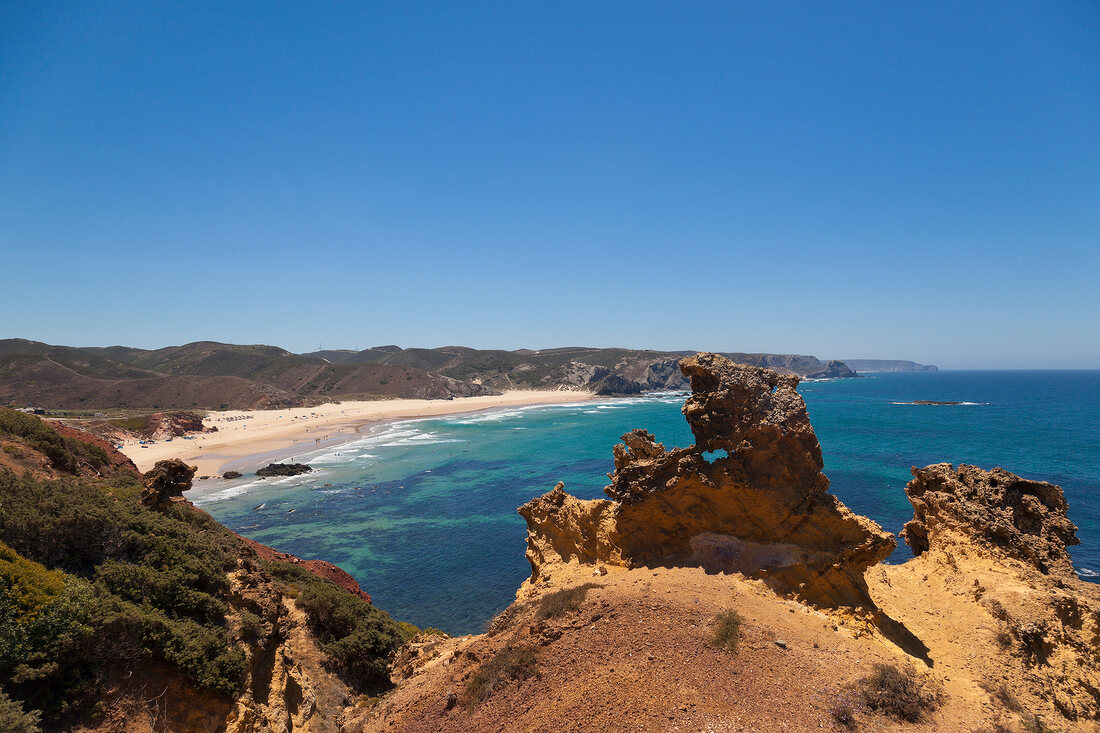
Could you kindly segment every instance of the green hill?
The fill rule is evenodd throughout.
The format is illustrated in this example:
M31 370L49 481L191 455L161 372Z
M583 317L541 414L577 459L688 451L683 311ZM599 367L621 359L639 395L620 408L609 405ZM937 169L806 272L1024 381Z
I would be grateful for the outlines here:
M302 613L311 635L294 654L318 656L353 690L371 691L387 684L387 658L412 632L360 597L291 563L262 561L252 546L185 502L143 503L141 479L135 470L109 470L119 457L80 438L67 437L37 418L0 407L0 441L5 459L26 462L19 473L0 462L0 685L0 721L20 720L22 729L60 730L137 710L147 715L153 686L174 691L152 714L193 721L195 708L223 721L237 699L255 700L273 684L272 672L262 661L287 644L282 628L292 608ZM98 466L98 478L80 470L89 460ZM201 729L193 722L180 727L169 724L164 729ZM182 466L187 489L194 471Z
M0 404L67 410L142 409L258 409L308 405L340 399L426 398L438 399L499 393L511 389L580 389L607 395L688 387L676 366L679 359L694 352L575 347L540 350L481 350L458 346L428 349L381 346L358 351L330 350L298 355L276 346L228 344L206 341L151 350L120 346L75 348L18 339L0 340ZM739 353L726 355L738 361L807 377L855 377L841 361L824 363L812 356Z

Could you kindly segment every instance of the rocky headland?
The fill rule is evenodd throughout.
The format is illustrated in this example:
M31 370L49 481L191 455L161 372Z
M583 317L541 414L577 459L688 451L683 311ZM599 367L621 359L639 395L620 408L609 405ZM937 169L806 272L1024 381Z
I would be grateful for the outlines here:
M864 359L844 359L843 362L852 369L858 372L892 372L925 371L938 371L938 366L921 364L912 361L904 360Z
M940 464L917 470L906 490L915 512L903 535L917 557L900 565L882 564L896 546L894 537L829 494L818 444L793 377L732 362L715 354L700 354L680 362L693 391L683 410L697 442L688 448L667 449L643 429L628 433L614 450L615 468L602 500L579 500L559 486L519 508L527 524L530 577L484 635L457 639L418 639L404 649L394 670L397 687L363 721L366 730L439 731L552 730L727 731L786 730L1006 731L1095 730L1100 714L1100 588L1077 579L1065 547L1078 541L1060 487L1020 478L1006 471Z
M668 451L643 429L628 433L614 450L615 470L605 491L611 500L580 501L566 495L562 486L518 509L528 523L528 559L532 566L532 583L537 583L549 567L573 560L630 567L693 564L717 572L735 572L761 579L777 591L821 606L863 608L870 602L862 578L867 567L883 560L896 548L895 537L870 520L854 514L828 492L820 448L797 390L798 378L732 362L718 355L704 354L682 360L680 367L694 389L682 409L696 439L695 446Z
M1067 548L1078 542L1061 488L996 469L938 464L916 469L905 491L915 513L902 534L916 557L899 565L883 564L898 540L878 524L854 513L829 492L820 449L798 389L799 377L700 353L677 363L692 392L682 408L696 442L684 448L666 448L645 430L632 430L616 447L605 499L580 500L560 485L522 506L531 574L483 635L454 637L393 622L370 605L369 595L335 565L299 559L230 535L183 499L195 470L181 462L164 462L141 478L141 497L124 483L103 489L107 508L139 503L143 526L171 520L169 536L222 546L225 582L191 590L219 598L202 632L232 674L204 687L184 660L135 667L124 649L99 680L98 715L75 720L53 710L54 729L106 730L351 731L982 731L1095 731L1100 720L1100 587L1077 579ZM92 460L99 474L135 477L135 470L73 438L43 436L30 416L10 417L32 438L6 437L10 446L59 445L80 458L31 452L19 459L29 466L59 465L74 475L92 476L79 461ZM0 522L3 541L46 562L58 554L20 524ZM0 482L33 513L48 486L0 469ZM32 702L41 699L41 683L24 677L3 687ZM113 560L90 576L107 582L120 568ZM162 567L139 571L149 584ZM170 692L149 700L151 688Z
M143 475L113 446L84 433L0 407L0 595L0 730L27 733L35 731L227 731L238 733L281 731L336 731L363 697L389 688L389 658L417 629L388 618L350 575L331 563L298 558L233 534L186 500L196 469L177 459L162 461Z

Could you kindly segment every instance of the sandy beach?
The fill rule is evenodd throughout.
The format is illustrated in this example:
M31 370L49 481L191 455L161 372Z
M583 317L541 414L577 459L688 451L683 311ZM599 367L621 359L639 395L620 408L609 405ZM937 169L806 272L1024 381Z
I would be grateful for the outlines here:
M504 407L580 402L593 399L592 393L577 391L560 391L516 390L502 395L435 400L408 399L376 401L360 401L276 410L238 411L211 411L204 420L204 427L217 427L218 431L144 444L132 441L123 444L122 451L135 462L141 471L149 470L159 459L179 458L198 467L198 476L214 476L237 466L250 457L261 457L299 447L304 448L350 439L373 424L388 420L441 416Z

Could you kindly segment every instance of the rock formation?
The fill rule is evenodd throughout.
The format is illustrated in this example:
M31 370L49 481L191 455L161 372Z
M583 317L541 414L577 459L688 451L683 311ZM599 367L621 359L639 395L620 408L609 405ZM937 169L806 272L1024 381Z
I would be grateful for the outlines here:
M916 517L905 525L902 536L918 556L928 550L931 544L947 547L952 544L979 544L992 553L1028 563L1044 574L1076 577L1066 546L1079 544L1075 525L1065 516L1068 506L1061 488L1048 482L1029 481L1000 468L986 471L974 466L960 465L957 470L950 464L944 463L911 470L914 478L906 487L906 493L914 507Z
M257 470L255 475L264 477L285 476L293 476L311 472L312 468L309 465L297 463L291 464L282 464L270 463L265 467Z
M150 471L146 472L142 481L143 489L141 499L145 505L155 507L164 504L185 502L182 493L192 488L192 480L197 470L197 467L189 466L180 459L159 460Z
M693 393L683 408L697 443L684 449L667 450L646 431L636 430L623 436L623 443L614 448L615 470L605 491L612 500L581 501L566 494L562 485L518 509L528 524L528 556L534 584L544 577L549 566L563 562L606 562L623 566L692 564L762 579L776 590L823 607L854 606L872 608L862 577L865 569L887 557L896 545L895 538L869 519L855 515L827 491L820 448L797 390L798 378L755 367L736 364L717 354L701 354L681 360L680 371L690 379Z
M962 656L972 676L1013 680L1018 695L1031 696L1053 706L1068 721L1100 718L1100 586L1078 580L1066 548L1077 543L1076 528L1066 516L1067 504L1060 486L1025 479L999 468L987 471L967 464L955 468L946 463L911 469L914 477L905 488L916 513L902 533L918 557L902 565L882 569L885 583L872 590L879 603L928 643L934 655L946 664Z

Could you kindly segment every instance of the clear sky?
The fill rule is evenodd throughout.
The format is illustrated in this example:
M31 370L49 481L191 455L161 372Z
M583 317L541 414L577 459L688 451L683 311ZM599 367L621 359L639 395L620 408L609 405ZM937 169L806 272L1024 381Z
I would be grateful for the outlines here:
M203 339L279 345L296 351L384 344L516 348L579 345L810 353L822 357L907 358L951 368L1100 367L1100 4L1093 2L801 2L229 3L17 2L0 3L0 334L72 345L162 346Z

